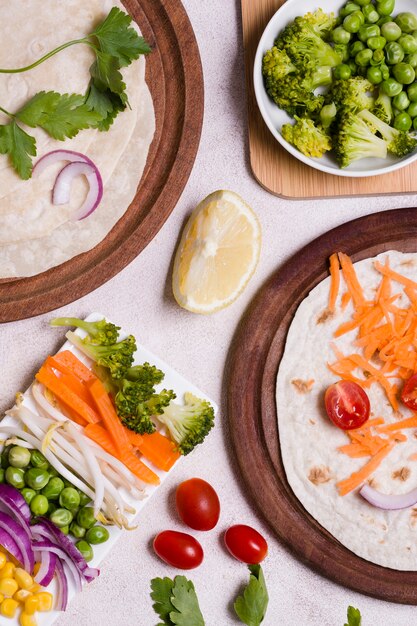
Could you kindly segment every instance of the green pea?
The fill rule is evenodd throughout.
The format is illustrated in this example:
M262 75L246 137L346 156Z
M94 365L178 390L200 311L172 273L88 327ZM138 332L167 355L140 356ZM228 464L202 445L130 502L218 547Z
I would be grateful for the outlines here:
M377 50L381 50L385 47L386 43L387 43L385 38L381 36L376 36L378 37L370 37L367 41L367 46L371 49L376 51Z
M32 489L28 488L24 488L21 490L21 494L25 500L27 504L30 504L32 499L36 496L36 492Z
M404 58L404 62L410 65L415 69L417 68L417 51L416 53L407 55Z
M376 4L376 8L380 16L386 16L391 15L394 10L395 6L395 0L377 0Z
M367 77L369 81L370 82L375 85L379 84L383 81L382 73L379 67L369 67L367 73Z
M58 508L50 514L50 519L58 528L64 527L70 524L73 520L73 516L71 512L66 509L62 508Z
M383 80L385 80L389 78L390 77L390 73L389 69L387 65L383 63L383 64L380 65L380 67L382 74Z
M371 2L371 0L356 0L356 2L359 6L363 7L369 5Z
M394 21L390 21L385 23L381 26L381 34L388 42L392 42L396 41L401 37L402 33L401 29Z
M414 83L408 87L407 92L407 94L411 102L417 102L417 82Z
M48 510L48 499L44 495L38 494L32 498L30 504L30 508L33 514L38 516L46 514Z
M4 469L0 467L0 484L5 482L5 471Z
M343 24L343 28L349 33L357 33L362 25L361 19L359 17L356 13L352 13L344 18Z
M5 469L9 466L9 461L8 457L9 451L12 447L12 445L7 445L3 450L1 454L1 466L4 470Z
M57 509L57 507L53 502L49 502L49 503L47 514L49 518L53 512Z
M349 52L351 57L355 57L357 53L365 49L366 46L360 41L356 40L356 41L352 43L349 47Z
M365 24L365 17L362 11L357 11L353 13L350 15L354 15L358 17L361 23L361 25Z
M390 97L394 97L399 94L403 90L403 86L392 78L389 78L384 80L381 84L380 88L382 91L384 93Z
M102 526L98 525L94 526L87 531L86 536L87 541L91 544L96 545L103 543L107 541L109 537L108 529Z
M68 535L69 533L70 526L68 525L66 525L62 527L61 526L60 530L63 534Z
M360 6L359 4L352 2L347 2L345 6L340 10L340 14L343 18L352 13L356 11L359 11L361 7Z
M5 476L6 482L17 489L22 489L25 485L25 475L23 469L10 466L5 470Z
M346 44L350 42L351 36L350 32L346 31L341 25L333 30L331 35L332 39L332 41L336 44Z
M334 48L335 50L339 55L342 61L343 62L344 62L348 61L350 57L349 52L348 45L346 44L336 44Z
M381 29L382 31L382 28L381 28L383 25L392 21L392 18L389 16L383 16L385 17L381 17L378 21L377 24Z
M36 490L40 490L44 488L47 484L49 480L49 474L46 470L38 468L29 468L25 473L25 481L27 486L31 488Z
M32 450L31 455L31 465L34 467L42 469L47 469L49 465L49 464L47 460L43 454L38 450Z
M360 52L356 55L355 60L356 64L361 67L365 67L369 65L373 55L372 51L369 49L365 49Z
M388 42L385 48L386 61L388 65L394 65L403 61L404 57L404 52L402 48L398 43L394 42Z
M50 477L60 477L58 472L53 466L49 466L48 470Z
M413 126L414 130L417 130L417 118L414 118L413 122Z
M80 507L84 507L85 506L91 502L91 498L88 497L85 493L80 490L77 490L79 494L80 498Z
M410 34L403 34L398 40L398 44L402 46L403 49L406 54L411 54L417 52L417 39L416 39Z
M350 68L348 65L344 64L339 64L341 65L336 66L334 70L334 75L336 79L341 80L346 80L350 78L352 73Z
M54 475L49 481L46 486L42 490L42 494L46 496L49 500L56 500L64 489L64 483L62 479Z
M395 108L399 111L402 111L407 110L410 104L410 101L406 93L407 92L402 91L402 92L393 98L393 102L392 103Z
M385 61L385 55L383 51L384 50L375 50L371 61L371 65L375 66L380 65Z
M410 117L414 119L416 116L417 118L417 102L411 102L410 106L408 107L407 112L410 116Z
M24 468L28 466L31 458L31 454L29 450L21 446L13 446L9 451L9 464L14 467L19 468Z
M411 129L413 123L411 118L409 114L406 112L400 112L394 119L394 128L400 131L407 131Z
M370 25L364 25L359 29L358 34L359 39L364 43L370 38L380 36L381 32L379 26L375 25L377 24L374 24Z
M415 71L412 66L405 63L399 63L393 66L392 72L396 80L400 83L404 85L408 85L414 82L416 75Z
M70 526L70 531L72 535L76 538L80 539L84 537L86 533L86 529L82 527L74 521L73 521Z
M357 66L353 60L351 60L347 63L351 70L352 76L355 76L357 73Z
M380 16L373 5L371 4L370 4L362 8L362 11L365 17L366 22L369 23L373 24L377 22L380 18Z
M85 560L87 562L91 561L93 557L93 550L91 546L87 541L84 540L80 540L75 543L75 545Z
M61 492L59 496L59 502L62 507L66 508L71 511L78 508L80 504L80 497L77 491L74 487L65 487Z
M79 513L78 511L76 522L82 527L88 529L92 527L96 521L93 508L88 506L80 509Z
M399 13L395 19L395 21L401 29L403 33L410 33L417 29L417 16L410 12L403 12Z

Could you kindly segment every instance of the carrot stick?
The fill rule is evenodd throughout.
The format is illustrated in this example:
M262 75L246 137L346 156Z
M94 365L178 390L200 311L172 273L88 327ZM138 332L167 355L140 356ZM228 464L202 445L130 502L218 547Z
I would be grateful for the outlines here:
M330 269L331 283L329 297L329 301L328 308L330 312L334 312L339 291L340 283L340 267L338 257L336 253L335 253L330 256Z
M99 415L75 393L65 385L59 379L52 370L44 366L43 365L35 376L37 380L41 383L55 395L59 399L71 408L88 423L94 423L100 421Z
M84 433L91 439L100 446L107 452L116 458L120 458L115 447L112 439L105 428L99 424L88 424L84 429Z
M343 496L349 493L358 487L378 468L382 461L389 453L396 443L391 442L386 445L378 452L358 471L353 473L350 477L339 482L337 485L340 495Z
M170 439L158 432L155 432L151 434L144 434L142 437L142 443L137 447L143 456L154 464L158 468L165 471L169 471L181 455L177 450L175 444Z
M87 422L81 417L70 407L63 402L61 400L57 399L58 404L61 411L63 413L73 421L83 427L87 425Z
M48 357L51 361L52 367L62 373L70 373L72 374L84 382L88 382L96 379L97 378L90 369L86 366L69 350L65 350L56 354L54 357Z
M97 378L87 383L88 388L90 392L99 414L102 419L107 430L119 455L130 448L130 443L124 428L116 412L110 397L101 381Z
M365 300L362 288L357 278L355 270L353 264L351 260L346 254L339 252L338 255L343 274L348 290L351 295L355 308L365 303Z

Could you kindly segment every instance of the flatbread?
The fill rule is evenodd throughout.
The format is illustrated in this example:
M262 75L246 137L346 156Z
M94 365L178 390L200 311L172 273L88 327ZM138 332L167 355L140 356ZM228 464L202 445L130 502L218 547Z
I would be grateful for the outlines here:
M377 564L397 570L417 571L417 507L396 511L383 511L372 506L355 492L342 497L337 494L336 484L364 465L366 458L352 459L337 451L337 447L350 443L346 434L332 424L325 413L323 395L326 388L337 380L326 364L336 360L330 344L334 340L333 333L340 324L351 319L352 309L350 304L343 313L340 307L340 293L334 318L323 316L328 304L330 281L329 277L317 286L301 304L296 313L289 330L284 353L278 371L276 392L279 436L283 463L288 481L293 491L306 510L341 543L360 557ZM409 459L417 453L416 430L405 431L408 437L407 442L398 444L373 475L373 486L382 492L390 494L406 493L417 487L417 462ZM394 250L375 257L383 263L388 254L392 269L417 281L417 254L404 254ZM354 265L366 298L372 299L382 276L373 267L373 259L367 259ZM383 416L386 423L398 421L380 385L374 384L367 391L374 416ZM353 331L337 339L337 345L345 355L360 351L353 344L357 331ZM412 414L406 407L400 406L404 418ZM302 384L314 380L309 392ZM342 282L341 294L345 291Z
M123 70L131 107L119 115L109 131L105 133L92 129L82 131L73 139L62 142L51 139L42 129L29 129L30 134L36 136L39 156L56 149L69 149L84 153L95 162L101 173L104 183L104 194L102 202L93 214L80 222L72 222L70 218L76 208L82 203L87 191L87 184L83 177L73 183L70 205L58 207L51 204L51 191L57 174L62 164L50 167L41 176L23 182L9 165L6 157L0 156L0 277L30 276L46 270L92 248L102 240L124 213L134 197L146 163L146 159L155 129L155 119L152 99L145 81L145 61L143 57ZM0 21L7 26L0 42L0 67L23 66L65 41L82 37L107 15L112 6L125 7L119 2L101 2L97 0L50 0L46 2L16 0L12 3L0 0ZM0 75L0 91L4 108L14 111L37 92L51 89L64 93L84 93L89 81L89 68L94 58L88 46L78 45L65 50L32 71L15 75ZM15 53L16 32L19 33L19 46Z

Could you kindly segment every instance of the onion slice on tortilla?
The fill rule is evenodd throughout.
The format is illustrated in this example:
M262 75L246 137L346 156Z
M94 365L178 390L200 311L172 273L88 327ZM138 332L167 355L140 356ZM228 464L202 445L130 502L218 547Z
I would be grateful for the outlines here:
M67 161L71 162L63 168L58 175L55 181L52 194L52 201L54 205L63 205L69 203L72 182L74 178L81 175L85 176L89 185L89 190L86 198L84 202L72 217L72 221L79 221L84 219L90 215L97 207L100 203L103 195L103 183L101 175L93 161L81 153L67 150L56 150L45 155L37 161L33 169L33 176L40 175L43 171L51 165L61 161Z
M417 502L417 488L405 494L391 495L381 493L367 484L359 490L360 495L372 505L378 508L386 510L398 510L408 508L416 504Z

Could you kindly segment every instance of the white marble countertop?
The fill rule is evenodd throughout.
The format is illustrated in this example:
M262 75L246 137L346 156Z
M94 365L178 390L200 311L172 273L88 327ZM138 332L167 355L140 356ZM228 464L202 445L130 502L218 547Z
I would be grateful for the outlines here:
M196 587L207 626L231 626L239 623L231 609L231 601L247 578L247 568L230 557L222 547L221 534L232 523L247 523L259 529L269 540L269 556L263 565L271 599L264 626L340 626L344 624L348 603L361 608L364 626L409 626L417 623L417 609L375 600L342 588L314 573L292 556L274 537L255 511L239 478L230 447L222 386L224 366L230 343L237 324L249 303L265 280L287 259L312 239L333 227L370 212L415 205L416 196L293 202L279 199L265 192L254 180L249 169L239 0L184 0L196 33L203 61L206 93L205 118L201 144L193 172L177 207L164 227L141 255L116 277L91 294L59 311L82 317L95 310L101 311L137 336L140 341L222 405L215 429L206 442L181 464L143 511L138 530L125 534L103 564L101 576L78 596L57 623L61 626L150 626L158 623L149 595L149 580L156 576L173 576L176 572L154 557L150 543L156 533L167 528L185 530L176 517L173 499L174 486L186 478L198 476L208 480L216 487L222 502L222 515L217 528L209 533L196 533L205 550L205 560L201 567L189 573ZM181 309L174 302L170 292L171 261L179 233L185 219L202 197L219 188L230 188L240 193L256 211L263 228L263 247L259 266L245 293L228 309L209 317L196 316ZM0 411L12 403L14 391L26 388L45 355L61 345L63 334L48 328L49 315L0 326Z

